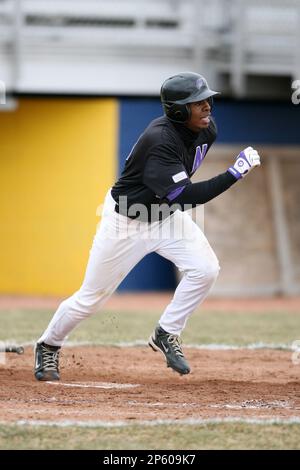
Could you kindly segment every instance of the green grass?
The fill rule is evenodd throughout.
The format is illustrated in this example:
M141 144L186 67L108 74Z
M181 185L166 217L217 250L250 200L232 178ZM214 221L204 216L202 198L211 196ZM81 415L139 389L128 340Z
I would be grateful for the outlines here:
M184 342L200 344L219 343L243 345L258 342L291 344L294 340L299 339L300 323L300 313L270 312L255 313L209 312L202 310L194 313L188 323L183 335ZM138 340L146 341L149 335L160 316L160 312L113 312L109 311L97 314L83 322L79 326L69 337L69 341L83 341L101 343L128 342ZM35 341L44 330L52 316L53 312L42 310L11 310L0 312L1 323L0 340L14 340L18 342Z
M59 449L112 449L117 450L126 449L130 450L145 449L258 449L300 449L300 425L295 424L287 425L276 424L272 425L261 425L232 423L216 424L192 426L180 425L147 427L137 426L110 428L88 428L70 427L66 428L18 426L12 425L0 426L0 449Z

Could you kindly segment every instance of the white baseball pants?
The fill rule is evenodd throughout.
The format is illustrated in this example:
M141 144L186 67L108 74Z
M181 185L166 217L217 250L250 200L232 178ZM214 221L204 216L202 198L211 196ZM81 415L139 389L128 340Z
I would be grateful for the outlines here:
M83 283L79 290L61 303L45 331L38 341L55 346L61 346L69 333L84 319L99 311L121 282L136 264L147 254L155 252L173 262L184 275L178 285L171 303L167 306L160 319L159 323L164 330L170 333L179 335L184 328L187 320L196 307L204 300L215 281L219 272L219 266L218 261L204 234L188 213L177 210L172 216L162 222L149 223L136 221L115 212L115 203L109 191L105 200L101 223L95 235Z

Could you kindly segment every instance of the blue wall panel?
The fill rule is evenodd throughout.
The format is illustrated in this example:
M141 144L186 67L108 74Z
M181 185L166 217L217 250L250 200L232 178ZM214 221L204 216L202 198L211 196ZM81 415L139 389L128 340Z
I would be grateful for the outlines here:
M219 132L217 142L222 143L230 143L255 144L259 143L277 145L275 144L296 145L300 145L300 135L299 131L300 123L300 106L293 105L292 102L280 102L260 101L256 102L250 101L216 100L213 113L216 118Z
M258 144L271 144L300 145L300 106L295 106L291 102L249 101L240 101L216 99L213 112L218 126L218 136L217 143L241 143L241 147ZM159 99L124 98L120 100L120 112L119 161L119 172L121 172L127 156L136 140L151 120L161 115L162 111ZM155 254L151 254L139 263L121 284L119 290L162 290L173 289L176 283L173 264Z

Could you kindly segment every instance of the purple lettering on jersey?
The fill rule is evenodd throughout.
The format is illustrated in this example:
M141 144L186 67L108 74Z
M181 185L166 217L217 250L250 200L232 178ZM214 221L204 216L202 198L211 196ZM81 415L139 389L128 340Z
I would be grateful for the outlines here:
M167 198L170 202L172 201L181 194L182 191L184 190L186 186L182 186L180 187L179 187L172 191L166 196Z
M198 169L205 157L207 151L208 145L206 143L202 145L202 148L199 147L201 146L197 146L196 149L193 166L192 170L192 174L193 173Z

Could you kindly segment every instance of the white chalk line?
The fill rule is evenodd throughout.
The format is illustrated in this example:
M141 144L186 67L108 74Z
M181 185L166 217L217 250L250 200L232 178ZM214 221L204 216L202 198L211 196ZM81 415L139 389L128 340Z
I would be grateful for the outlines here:
M183 345L184 348L187 348L203 350L255 350L266 349L273 350L294 351L298 351L297 347L293 346L292 344L278 343L271 343L257 342L244 345L236 345L219 343L203 344L198 344L188 343ZM125 342L107 342L81 341L69 341L62 346L67 348L74 347L116 347L120 348L133 347L141 347L148 346L147 342L143 340L135 340L137 341ZM31 342L22 342L22 346L27 347L34 346L35 342L29 341Z
M10 423L2 421L0 424L6 426L10 425L40 427L57 427L64 428L69 427L92 428L110 428L127 427L140 426L151 427L173 425L180 426L184 425L191 426L203 425L234 424L267 425L300 425L300 417L296 417L283 418L279 417L271 418L252 418L236 417L214 418L198 418L178 419L174 420L170 419L162 420L134 420L134 422L130 421L81 421L71 420L55 421L33 420L20 420Z
M268 402L260 399L260 400L255 399L253 400L248 400L241 402L237 402L221 404L213 404L209 405L210 408L231 409L260 409L258 410L267 409L295 409L294 403L288 400L276 400Z
M89 382L83 383L70 383L58 382L46 381L47 385L48 384L59 386L68 387L91 388L112 389L122 389L135 388L140 386L140 384L135 384L113 383L106 382L92 383L87 383Z
M126 403L130 406L157 407L168 407L173 409L178 408L203 408L234 409L241 409L245 410L252 409L264 410L269 409L295 409L294 405L292 402L284 400L278 400L267 402L263 400L248 400L241 402L226 403L216 404L210 404L203 406L202 404L193 402L191 403L174 403L166 402L168 403L160 402L146 403L135 400L131 400Z

